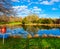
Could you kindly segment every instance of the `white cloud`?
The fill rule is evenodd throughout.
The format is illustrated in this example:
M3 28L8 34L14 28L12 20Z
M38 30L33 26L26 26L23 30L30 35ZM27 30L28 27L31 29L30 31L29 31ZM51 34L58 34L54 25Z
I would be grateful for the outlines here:
M51 0L51 2L60 2L60 0Z
M32 13L39 14L42 12L42 9L37 7L38 6L36 6L32 8L31 11Z
M27 6L23 5L21 6L15 6L11 7L14 8L16 10L24 10L28 8Z
M10 1L17 2L21 2L18 0L12 0Z
M36 5L34 8L33 6L33 10L42 11L42 9L37 7Z
M52 10L57 10L57 8L52 8Z
M42 18L52 18L52 16L44 13L39 15L41 19Z
M40 17L44 18L47 17L47 14L40 14Z
M20 6L14 6L11 8L15 8L15 9L19 7Z
M41 2L40 3L40 4L49 5L51 5L55 3L56 2L60 2L60 0L49 0L51 1L46 0Z
M29 11L28 6L23 5L21 6L15 6L11 7L14 8L14 12L15 10L17 14L22 16L27 15L29 14L30 10Z
M46 0L46 1L41 2L40 4L48 5L52 4Z
M39 2L31 2L27 5L30 6L32 4L39 4Z
M30 0L27 1L30 2Z
M36 3L35 2L31 2L27 5L30 6L32 4Z
M20 15L24 16L25 14L25 16L33 13L38 14L40 14L42 11L42 9L37 7L38 6L34 6L34 7L29 9L28 6L23 5L21 6L15 6L11 7L14 8L14 12L15 10L17 14Z

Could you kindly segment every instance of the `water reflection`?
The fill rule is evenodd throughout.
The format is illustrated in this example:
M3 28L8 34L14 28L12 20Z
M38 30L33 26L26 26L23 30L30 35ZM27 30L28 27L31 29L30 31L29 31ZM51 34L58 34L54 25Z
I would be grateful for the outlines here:
M20 37L26 38L28 34L32 35L33 37L35 34L39 34L39 36L42 36L44 34L50 35L51 34L56 36L59 35L60 37L60 27L55 27L57 26L53 27L49 26L45 26L41 25L43 26L39 26L27 25L19 25L15 26L6 26L7 28L7 30L5 34L4 33L5 37L6 38L10 36L17 36L15 35L20 36L22 36ZM0 38L2 38L2 34L0 34Z
M23 26L23 27L25 30L26 31L33 36L33 35L37 34L37 33L39 29L37 26Z

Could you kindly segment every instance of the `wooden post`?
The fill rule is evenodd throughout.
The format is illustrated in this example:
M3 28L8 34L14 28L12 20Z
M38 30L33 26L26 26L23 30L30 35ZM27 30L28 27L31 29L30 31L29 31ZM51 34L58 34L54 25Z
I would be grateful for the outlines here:
M3 35L3 46L4 44L4 33Z

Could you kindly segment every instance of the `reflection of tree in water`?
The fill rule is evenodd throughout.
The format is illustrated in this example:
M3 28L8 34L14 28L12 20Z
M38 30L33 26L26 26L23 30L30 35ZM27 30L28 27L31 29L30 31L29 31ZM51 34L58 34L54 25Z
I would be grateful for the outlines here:
M7 28L13 29L18 28L22 28L22 26L20 25L12 25L14 26L10 25L6 27L9 27Z
M37 34L37 33L39 29L37 26L32 26L34 25L30 26L25 26L25 30L30 34L33 36L33 35Z
M41 29L52 29L54 27L48 26L40 25L42 26L38 26L40 30Z

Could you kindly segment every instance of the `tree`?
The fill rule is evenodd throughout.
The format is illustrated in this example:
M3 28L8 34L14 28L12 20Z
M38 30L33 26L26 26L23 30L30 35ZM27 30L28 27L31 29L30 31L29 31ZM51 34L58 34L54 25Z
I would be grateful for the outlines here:
M40 18L38 21L38 23L45 24L53 24L53 20L49 18L50 19L44 18Z
M8 22L10 18L7 16L11 16L11 15L15 16L15 11L13 10L11 2L13 1L10 0L0 0L0 22L4 22L4 23Z
M12 9L11 6L12 8L11 1L10 2L7 0L0 0L0 12L4 14L11 14Z
M40 19L39 18L36 14L31 14L33 15L29 15L24 18L22 22L23 24L32 23L38 23L36 22Z
M9 21L9 17L5 15L1 15L3 16L0 16L0 23L3 24L7 23Z

